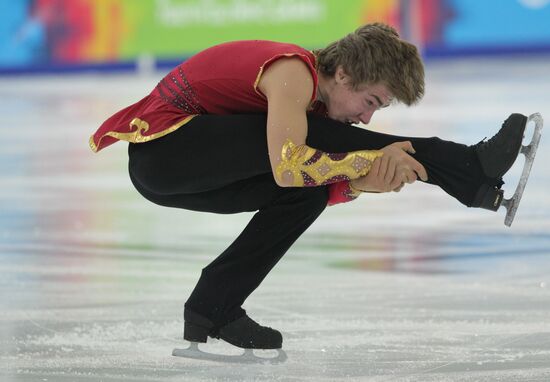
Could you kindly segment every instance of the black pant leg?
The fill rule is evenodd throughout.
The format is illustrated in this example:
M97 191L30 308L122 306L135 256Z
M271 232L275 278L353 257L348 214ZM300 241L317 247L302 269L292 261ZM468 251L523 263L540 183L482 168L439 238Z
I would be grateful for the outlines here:
M241 306L249 295L257 288L266 276L292 245L323 211L328 201L328 192L326 187L297 188L283 188L277 185L270 173L237 182L219 189L196 194L180 194L168 195L156 194L144 188L130 171L132 181L140 193L149 200L160 205L206 212L229 213L258 210L244 230L226 250L203 270L200 278L185 307L210 319L218 326L237 318L244 313Z
M239 317L244 312L241 307L250 294L257 288L271 270L299 237L313 223L326 207L328 196L327 187L317 187L313 188L281 188L279 195L268 205L257 212L242 232L224 252L203 270L200 278L194 290L184 306L189 309L210 318L216 325L221 326Z
M405 141L410 141L417 153L411 155L424 166L428 174L428 183L439 186L446 192L467 206L471 205L479 188L487 179L482 170L481 166L473 148L456 142L448 141L435 137L412 137L392 135L375 132L318 116L310 115L308 119L308 133L306 143L310 146L328 152L344 152L371 149L379 149L396 142Z
M136 189L144 198L158 205L195 211L222 214L232 214L244 212L254 212L270 204L273 199L277 197L282 189L275 182L271 173L255 176L248 179L238 181L218 189L189 194L161 194L151 191L140 183L130 170L130 178Z

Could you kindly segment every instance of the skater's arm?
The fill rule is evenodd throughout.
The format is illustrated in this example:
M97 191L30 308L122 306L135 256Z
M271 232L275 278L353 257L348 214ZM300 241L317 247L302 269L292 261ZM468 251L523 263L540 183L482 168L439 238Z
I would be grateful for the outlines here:
M266 96L268 100L267 139L270 162L276 183L283 187L295 187L316 186L329 184L344 180L356 179L367 174L374 160L383 155L380 150L364 150L345 153L326 153L306 145L307 127L307 121L306 112L311 100L314 84L311 74L305 64L297 59L281 59L271 65L262 77L258 87Z

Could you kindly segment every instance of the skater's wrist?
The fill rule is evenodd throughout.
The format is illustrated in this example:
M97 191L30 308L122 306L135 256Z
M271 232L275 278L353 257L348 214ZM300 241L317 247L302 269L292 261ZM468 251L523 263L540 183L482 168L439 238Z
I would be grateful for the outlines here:
M380 193L381 191L377 189L374 188L370 189L365 189L364 184L365 186L365 180L363 176L362 178L360 178L349 181L349 187L352 192L357 195L359 195L362 193ZM359 186L358 183L360 183L364 186Z
M352 181L349 181L349 187L353 194L360 195L358 194L364 193L369 191L365 190L359 188L354 185L354 180L350 180Z

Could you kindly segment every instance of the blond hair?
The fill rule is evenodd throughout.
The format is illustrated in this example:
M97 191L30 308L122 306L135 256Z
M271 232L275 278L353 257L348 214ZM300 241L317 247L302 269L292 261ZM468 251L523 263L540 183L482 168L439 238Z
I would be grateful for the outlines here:
M424 93L424 71L423 64L418 51L414 45L401 39L397 31L388 25L380 23L372 23L363 26L341 39L330 44L326 48L315 51L317 58L317 65L321 74L329 77L334 76L337 67L341 65L345 73L351 77L351 87L356 90L361 84L375 84L380 83L386 86L397 100L409 106L419 101Z

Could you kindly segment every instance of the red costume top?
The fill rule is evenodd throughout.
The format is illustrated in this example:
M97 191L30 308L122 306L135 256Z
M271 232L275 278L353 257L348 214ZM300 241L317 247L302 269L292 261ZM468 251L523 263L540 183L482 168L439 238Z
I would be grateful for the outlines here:
M92 150L96 152L120 140L136 143L147 142L168 134L181 127L197 115L206 114L237 114L267 112L267 99L257 87L263 72L276 60L283 57L295 57L300 59L309 67L314 83L314 89L311 97L310 112L327 113L323 103L315 102L318 79L316 68L316 59L313 53L296 45L260 40L250 40L225 43L207 49L195 55L175 68L158 83L151 93L139 101L121 110L106 120L90 138L89 143ZM340 182L329 185L330 194L329 205L351 200L348 182Z

